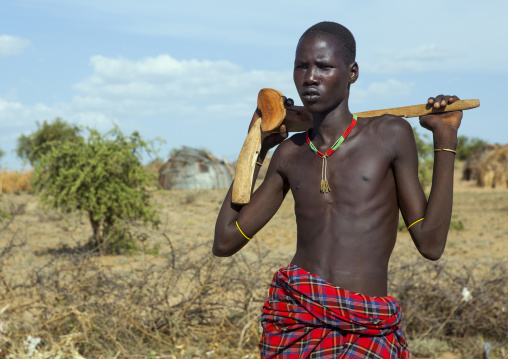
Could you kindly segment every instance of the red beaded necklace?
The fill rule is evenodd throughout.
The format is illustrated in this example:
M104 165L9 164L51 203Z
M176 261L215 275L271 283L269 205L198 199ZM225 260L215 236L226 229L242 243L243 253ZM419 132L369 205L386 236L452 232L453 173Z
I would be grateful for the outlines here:
M357 116L353 114L353 118L351 123L337 141L324 153L320 152L310 140L310 128L306 134L306 140L309 145L309 148L321 158L323 159L322 170L322 177L320 190L322 194L323 193L331 192L331 189L327 180L326 172L327 166L327 157L331 156L344 141L355 126L357 122Z

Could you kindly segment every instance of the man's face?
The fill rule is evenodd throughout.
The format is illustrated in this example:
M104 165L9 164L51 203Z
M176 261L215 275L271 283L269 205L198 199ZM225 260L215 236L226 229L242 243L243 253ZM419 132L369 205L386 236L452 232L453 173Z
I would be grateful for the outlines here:
M320 35L309 35L302 38L297 46L294 69L294 81L300 97L305 107L312 113L322 113L329 112L336 108L341 102L347 99L349 92L348 87L350 83L356 81L356 73L352 71L353 65L346 64L341 53L342 47L340 41L332 36Z

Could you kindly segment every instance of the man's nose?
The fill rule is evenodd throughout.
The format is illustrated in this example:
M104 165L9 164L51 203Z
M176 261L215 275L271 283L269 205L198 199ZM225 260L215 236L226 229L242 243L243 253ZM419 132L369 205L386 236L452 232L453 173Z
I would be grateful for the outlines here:
M307 85L316 85L318 82L318 78L316 70L314 67L309 67L305 73L304 82Z

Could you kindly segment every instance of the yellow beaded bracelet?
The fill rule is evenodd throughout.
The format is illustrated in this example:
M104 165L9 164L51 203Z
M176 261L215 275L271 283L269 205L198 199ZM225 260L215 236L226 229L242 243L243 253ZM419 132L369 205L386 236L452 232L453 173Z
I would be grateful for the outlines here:
M425 218L420 218L422 219L419 219L411 224L412 225L410 225L406 228L409 230L411 227L412 226L417 223L423 220Z
M236 225L238 228L240 232L247 240L251 240L252 238L247 237L244 233L239 226L238 222L236 220Z

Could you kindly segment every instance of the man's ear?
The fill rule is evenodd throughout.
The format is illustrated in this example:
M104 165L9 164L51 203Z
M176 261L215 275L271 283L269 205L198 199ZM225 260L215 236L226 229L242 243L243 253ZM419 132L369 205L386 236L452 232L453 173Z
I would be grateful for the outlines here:
M356 82L358 78L359 74L359 67L356 61L352 63L351 64L349 67L349 71L350 75L349 82L350 84Z

